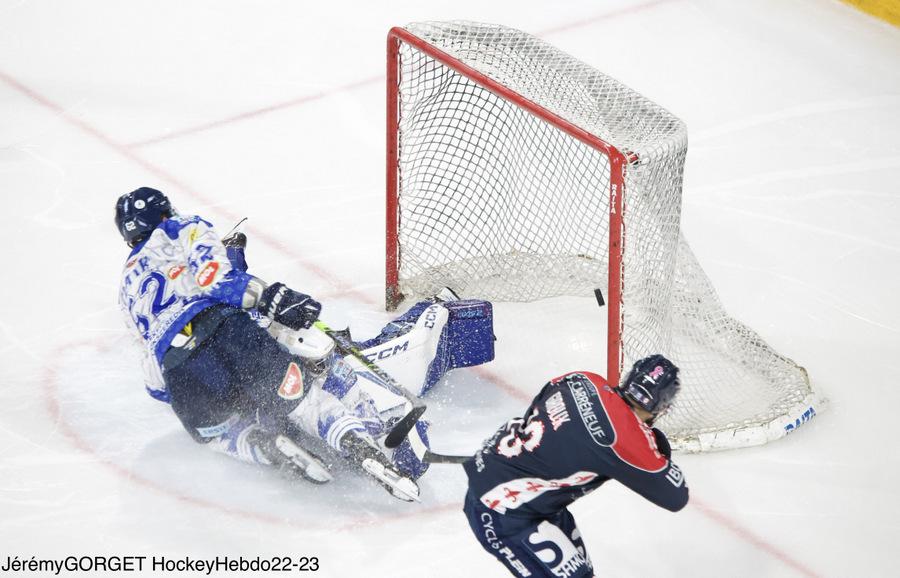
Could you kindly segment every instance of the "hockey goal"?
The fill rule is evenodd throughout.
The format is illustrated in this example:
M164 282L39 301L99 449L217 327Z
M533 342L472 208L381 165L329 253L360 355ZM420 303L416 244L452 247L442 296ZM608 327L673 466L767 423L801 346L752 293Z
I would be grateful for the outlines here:
M386 300L391 309L405 296L428 295L447 284L464 296L503 301L528 301L560 295L592 295L594 288L603 288L607 303L607 377L613 384L636 359L659 351L682 368L682 393L660 424L678 449L696 451L756 445L781 437L815 414L816 399L804 369L771 348L757 333L727 314L680 231L682 175L687 148L687 131L680 119L624 85L531 35L501 26L461 22L415 24L391 30L388 39L387 85L387 207Z

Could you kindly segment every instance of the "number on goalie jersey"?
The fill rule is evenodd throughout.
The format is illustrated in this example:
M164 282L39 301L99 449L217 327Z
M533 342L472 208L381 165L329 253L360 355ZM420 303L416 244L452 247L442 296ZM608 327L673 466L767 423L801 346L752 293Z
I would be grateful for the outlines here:
M464 508L473 531L483 547L517 576L593 576L592 566L568 505L613 478L652 502L673 512L682 509L688 501L688 490L680 469L668 459L669 448L662 433L646 425L666 407L677 389L677 368L660 355L639 362L622 388L613 388L598 374L582 372L569 373L546 384L521 418L512 419L494 434L474 457L463 465L470 482Z

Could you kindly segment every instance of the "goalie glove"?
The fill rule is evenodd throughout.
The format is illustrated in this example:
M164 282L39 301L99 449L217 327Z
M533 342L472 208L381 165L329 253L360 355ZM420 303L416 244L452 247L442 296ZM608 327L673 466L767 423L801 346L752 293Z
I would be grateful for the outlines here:
M308 329L318 318L321 311L321 304L307 295L294 291L281 283L274 283L263 290L256 307L261 313L274 321L294 330Z
M652 430L656 443L657 451L668 459L671 459L671 448L667 438L663 432L657 428L653 427Z

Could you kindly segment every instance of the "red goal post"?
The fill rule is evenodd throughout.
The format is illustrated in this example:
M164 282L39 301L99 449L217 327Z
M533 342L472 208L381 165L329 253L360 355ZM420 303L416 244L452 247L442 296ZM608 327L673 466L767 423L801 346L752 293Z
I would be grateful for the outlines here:
M388 310L394 310L403 298L399 285L398 202L398 148L399 46L403 41L437 61L478 83L498 95L591 147L607 155L611 166L609 216L609 284L606 294L608 323L607 378L610 383L618 383L621 363L620 342L621 310L620 306L622 249L622 194L626 164L626 156L610 144L576 126L536 103L513 91L412 34L401 27L393 27L388 34L387 61L387 152L386 179L387 184L386 205L386 306Z

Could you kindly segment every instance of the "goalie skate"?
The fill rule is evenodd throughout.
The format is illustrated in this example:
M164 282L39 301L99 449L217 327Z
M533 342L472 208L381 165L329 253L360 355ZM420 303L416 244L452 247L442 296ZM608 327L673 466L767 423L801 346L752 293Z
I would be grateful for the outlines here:
M349 433L342 441L342 445L347 455L348 460L358 466L367 474L374 479L396 498L409 502L420 502L418 485L414 481L397 470L384 454L368 440L353 433Z
M275 446L284 459L283 463L286 468L306 480L316 484L324 484L331 481L333 477L323 462L314 454L302 448L285 435L278 435L275 439Z

